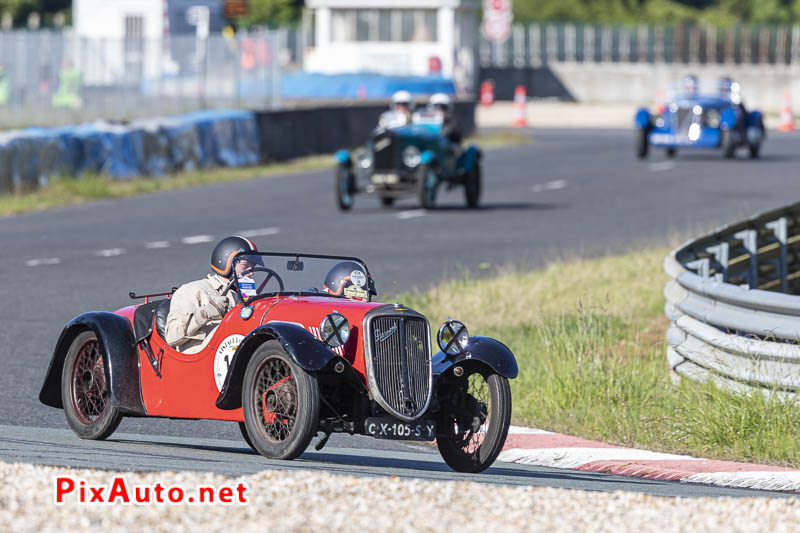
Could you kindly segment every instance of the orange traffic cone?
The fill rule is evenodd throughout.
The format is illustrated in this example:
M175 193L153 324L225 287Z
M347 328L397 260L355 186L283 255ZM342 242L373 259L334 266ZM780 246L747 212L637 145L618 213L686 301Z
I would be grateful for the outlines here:
M514 112L512 124L513 127L527 127L526 91L525 87L523 85L519 85L515 88L514 95Z
M784 104L781 111L780 118L777 130L785 132L792 131L795 129L795 124L791 104L791 96L789 90L784 90Z

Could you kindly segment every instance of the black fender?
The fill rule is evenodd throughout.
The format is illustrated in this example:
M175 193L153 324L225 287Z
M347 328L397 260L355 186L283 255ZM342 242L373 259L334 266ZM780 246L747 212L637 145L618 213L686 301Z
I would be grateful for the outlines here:
M433 355L432 359L433 373L440 376L444 374L453 367L457 365L463 366L476 363L487 366L494 372L508 379L512 379L518 376L518 367L515 357L509 348L502 343L492 338L480 336L470 336L468 344L464 351L456 356L449 356L440 351Z
M245 371L250 360L257 347L268 340L278 340L281 344L290 358L300 367L308 371L318 371L327 366L330 361L339 356L300 324L275 321L254 329L243 339L233 356L225 381L216 402L217 407L224 410L231 410L241 407L242 385Z
M109 386L111 404L117 406L126 414L146 415L141 396L140 379L138 354L131 324L125 317L109 312L100 311L81 314L68 323L63 330L57 342L39 397L42 403L51 407L62 408L61 381L65 358L71 344L78 335L85 331L92 331L96 334L103 359L106 382Z

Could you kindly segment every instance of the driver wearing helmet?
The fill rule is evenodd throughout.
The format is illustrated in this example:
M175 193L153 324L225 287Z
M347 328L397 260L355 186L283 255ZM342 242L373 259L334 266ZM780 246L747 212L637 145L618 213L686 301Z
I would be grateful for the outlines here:
M463 136L461 126L453 116L453 104L450 96L444 93L435 93L430 98L428 106L431 109L442 118L441 135L447 138L456 145L460 145Z
M233 291L222 294L234 275L241 280L253 266L251 262L245 258L233 259L239 252L257 252L256 246L248 239L238 236L232 236L221 240L214 249L211 260L211 273L205 278L182 285L172 296L165 331L165 340L172 347L181 352L194 354L202 348L229 309L236 303Z
M388 112L382 114L379 120L379 128L392 128L404 126L410 123L412 116L413 100L411 94L405 90L401 90L394 93L391 98L390 109Z
M338 296L344 296L351 299L365 301L369 300L369 279L362 265L353 261L343 261L333 266L326 275L322 289L323 292Z
M687 75L683 80L683 87L684 95L690 97L696 96L699 88L699 82L697 76L693 75Z

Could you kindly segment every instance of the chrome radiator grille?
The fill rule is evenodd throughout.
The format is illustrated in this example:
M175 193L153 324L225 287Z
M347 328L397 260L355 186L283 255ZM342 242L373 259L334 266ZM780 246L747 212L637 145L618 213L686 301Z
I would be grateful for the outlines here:
M430 335L427 319L417 315L388 315L371 317L367 339L369 345L367 366L370 376L370 389L378 402L392 414L406 420L414 419L425 411L430 400L432 379Z

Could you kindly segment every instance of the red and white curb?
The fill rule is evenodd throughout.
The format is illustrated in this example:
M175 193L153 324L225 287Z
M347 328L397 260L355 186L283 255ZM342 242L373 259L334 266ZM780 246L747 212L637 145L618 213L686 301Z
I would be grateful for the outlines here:
M656 452L622 447L546 431L516 426L511 426L504 448L497 461L648 478L730 487L780 491L800 491L800 470L788 468L737 462L702 459L688 456Z

